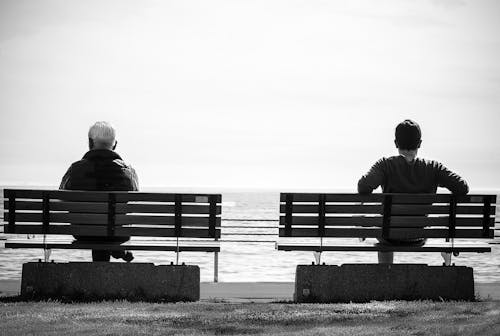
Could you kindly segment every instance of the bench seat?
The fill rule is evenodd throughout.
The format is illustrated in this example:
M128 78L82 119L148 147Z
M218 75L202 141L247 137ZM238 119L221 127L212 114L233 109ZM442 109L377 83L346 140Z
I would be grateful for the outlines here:
M220 245L217 243L210 243L204 242L200 243L194 242L180 242L178 247L175 241L170 240L168 241L154 240L150 241L142 240L134 240L119 244L115 244L107 242L83 242L69 239L67 240L53 240L49 239L44 242L40 239L10 239L5 244L5 248L30 248L53 249L87 249L110 250L131 250L154 251L191 252L220 252Z
M292 243L283 244L277 243L277 250L288 251L310 251L315 252L338 251L358 251L362 252L365 251L398 252L444 252L448 253L465 252L471 252L482 253L491 252L491 248L489 244L455 243L452 247L451 243L427 243L422 246L392 246L376 244L366 244L362 243L354 244L348 244L326 245L321 246L318 244L290 244Z

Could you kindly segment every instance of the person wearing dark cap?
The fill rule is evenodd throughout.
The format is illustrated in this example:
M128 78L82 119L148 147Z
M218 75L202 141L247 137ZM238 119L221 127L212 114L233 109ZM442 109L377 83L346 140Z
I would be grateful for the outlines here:
M384 193L436 193L438 187L443 187L458 195L464 195L468 193L469 189L466 181L440 163L432 160L417 158L417 154L422 142L420 125L411 120L405 120L396 126L395 135L395 144L400 155L379 159L366 174L362 176L358 182L358 193L367 194L381 186ZM409 244L422 245L426 242L424 238L418 239L397 240L393 239L379 239L380 244ZM379 252L378 257L379 263L393 263L393 252Z

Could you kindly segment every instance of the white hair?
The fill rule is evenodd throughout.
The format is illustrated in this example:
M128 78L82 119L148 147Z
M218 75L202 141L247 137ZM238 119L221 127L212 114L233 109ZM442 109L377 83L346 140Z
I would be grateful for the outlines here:
M115 146L115 140L116 134L115 130L110 123L103 121L99 121L90 127L88 134L88 138L93 140L94 144L98 146L111 147Z

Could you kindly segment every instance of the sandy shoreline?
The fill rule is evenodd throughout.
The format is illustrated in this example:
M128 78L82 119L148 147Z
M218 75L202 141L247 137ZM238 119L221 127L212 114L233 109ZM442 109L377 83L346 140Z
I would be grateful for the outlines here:
M283 301L292 300L294 288L294 282L224 282L218 283L206 282L202 282L200 289L201 301L212 300L216 300L232 302L260 302ZM476 283L476 298L485 301L500 301L500 283ZM0 296L13 296L19 293L21 280L0 280Z

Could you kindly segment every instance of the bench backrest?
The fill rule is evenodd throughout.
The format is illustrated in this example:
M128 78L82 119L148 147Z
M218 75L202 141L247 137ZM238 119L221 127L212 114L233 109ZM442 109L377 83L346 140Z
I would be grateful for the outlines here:
M139 236L162 237L219 238L221 222L221 194L183 194L161 193L125 192L73 191L49 190L27 190L4 189L4 233L33 234L48 234L100 236Z
M279 237L343 237L409 239L414 238L494 238L494 233L496 195L476 195L456 196L449 194L372 194L368 195L354 194L280 193L280 220Z

